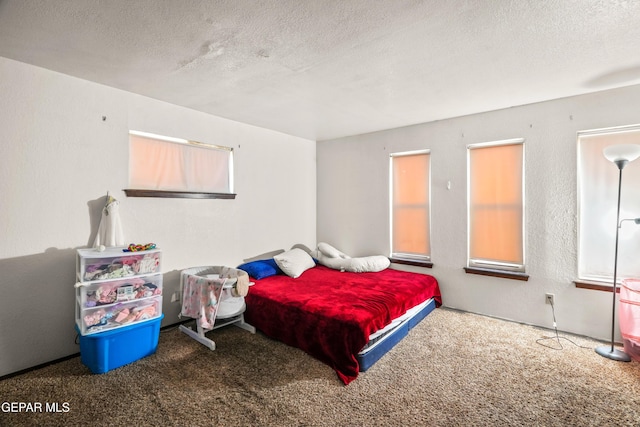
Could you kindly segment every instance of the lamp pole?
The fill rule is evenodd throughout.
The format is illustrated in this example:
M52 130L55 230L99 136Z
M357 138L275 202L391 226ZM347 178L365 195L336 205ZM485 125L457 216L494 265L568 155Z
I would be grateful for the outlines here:
M617 270L618 258L620 210L621 196L622 171L628 162L628 160L620 160L613 161L619 169L619 179L617 205L616 229L613 284L613 295L611 331L611 343L610 348L607 346L601 346L596 348L595 351L600 355L616 361L621 361L628 362L632 359L625 352L614 348L615 320L615 313L617 286Z

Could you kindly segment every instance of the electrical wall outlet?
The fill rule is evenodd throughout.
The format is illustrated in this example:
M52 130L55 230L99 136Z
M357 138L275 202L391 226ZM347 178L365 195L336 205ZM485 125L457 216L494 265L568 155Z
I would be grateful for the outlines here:
M545 300L546 304L554 305L555 301L555 295L552 293L546 293L545 296Z
M172 295L171 300L171 302L176 302L180 299L179 298L178 292L174 292Z

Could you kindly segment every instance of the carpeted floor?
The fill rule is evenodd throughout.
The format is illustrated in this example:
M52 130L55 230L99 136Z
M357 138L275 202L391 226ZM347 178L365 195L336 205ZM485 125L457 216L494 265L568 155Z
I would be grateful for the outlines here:
M75 358L18 376L0 381L1 409L0 426L409 426L479 426L571 426L640 425L640 362L614 362L597 355L592 348L601 343L566 335L580 346L560 339L563 349L557 350L536 344L538 338L555 335L549 331L486 317L438 308L424 320L396 347L350 385L344 386L330 368L296 349L234 327L223 328L208 334L218 345L212 352L176 329L162 331L156 354L102 375L94 375ZM8 402L42 403L42 412L12 412ZM46 412L45 403L57 403L60 412ZM557 340L545 340L546 345L558 347Z

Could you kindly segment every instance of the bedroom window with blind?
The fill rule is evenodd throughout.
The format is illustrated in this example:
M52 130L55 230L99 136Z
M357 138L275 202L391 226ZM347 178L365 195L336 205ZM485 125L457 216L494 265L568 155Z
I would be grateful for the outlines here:
M129 131L129 189L125 190L127 196L148 197L203 198L235 198L233 191L233 152L232 148L135 131Z
M524 252L524 139L516 139L487 143L468 145L468 262L467 273L488 274L492 271L506 273L502 276L526 280Z
M619 171L615 165L604 157L603 152L604 148L611 145L640 143L640 125L579 132L577 136L578 160L577 164L578 192L578 281L596 282L608 288L612 286L616 223L617 198ZM640 264L637 257L640 252L640 227L630 222L623 222L619 230L619 245L617 278L621 280L627 278L640 277ZM640 217L640 162L636 160L627 164L623 171L621 192L620 219Z
M390 154L390 191L391 259L399 261L414 262L420 265L430 266L430 155L429 150L407 152Z

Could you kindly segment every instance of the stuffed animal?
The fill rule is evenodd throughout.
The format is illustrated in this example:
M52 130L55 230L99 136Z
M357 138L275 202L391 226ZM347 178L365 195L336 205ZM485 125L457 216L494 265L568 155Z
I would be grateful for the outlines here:
M362 257L350 257L327 243L321 242L312 254L317 259L320 264L330 268L342 271L355 272L379 272L389 267L390 263L389 259L385 256L381 255L377 255Z

